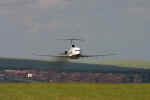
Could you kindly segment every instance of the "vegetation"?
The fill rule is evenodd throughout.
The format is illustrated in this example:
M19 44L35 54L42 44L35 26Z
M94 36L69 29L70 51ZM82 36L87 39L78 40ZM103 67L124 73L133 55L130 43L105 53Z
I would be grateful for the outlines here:
M116 65L122 67L120 66L124 67L128 67L141 68L149 69L150 67L150 61L136 60L123 60L119 61L113 61L99 62L93 62L89 64L99 64L112 65Z
M150 97L149 92L150 94L150 84L105 84L87 83L1 83L0 86L0 100L146 100Z

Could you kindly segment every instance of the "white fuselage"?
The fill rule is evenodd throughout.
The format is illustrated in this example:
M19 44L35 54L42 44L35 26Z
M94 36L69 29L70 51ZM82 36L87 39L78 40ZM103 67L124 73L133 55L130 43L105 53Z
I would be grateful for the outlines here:
M71 47L67 52L67 56L71 56L69 57L73 56L77 56L80 55L81 52L79 47Z

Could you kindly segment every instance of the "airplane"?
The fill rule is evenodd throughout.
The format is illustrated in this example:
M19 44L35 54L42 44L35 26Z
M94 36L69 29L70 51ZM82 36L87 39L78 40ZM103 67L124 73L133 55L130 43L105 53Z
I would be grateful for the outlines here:
M58 55L49 55L51 54L45 55L40 55L33 53L32 54L37 56L41 56L54 57L60 58L71 59L77 59L84 58L95 57L100 56L104 57L105 56L118 55L115 53L101 54L95 55L91 55L87 54L87 55L82 54L81 49L80 47L76 46L75 42L78 41L83 41L83 40L76 38L70 38L66 39L59 39L61 40L65 40L70 41L71 47L66 50L62 53Z

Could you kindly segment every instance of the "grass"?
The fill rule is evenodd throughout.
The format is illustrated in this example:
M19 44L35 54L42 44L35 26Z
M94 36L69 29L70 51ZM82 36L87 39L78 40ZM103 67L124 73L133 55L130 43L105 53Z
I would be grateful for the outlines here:
M115 65L123 67L129 67L142 68L149 69L150 67L150 61L136 60L122 60L118 61L112 61L98 62L93 62L89 64L102 64L111 65Z
M148 100L149 97L150 99L150 84L104 84L86 83L1 83L0 86L0 100Z

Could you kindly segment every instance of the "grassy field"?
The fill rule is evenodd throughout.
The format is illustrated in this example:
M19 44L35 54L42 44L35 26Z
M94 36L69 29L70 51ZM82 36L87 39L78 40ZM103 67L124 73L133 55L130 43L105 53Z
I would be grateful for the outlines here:
M1 83L0 86L0 100L148 100L150 97L150 84L104 84L86 83Z

